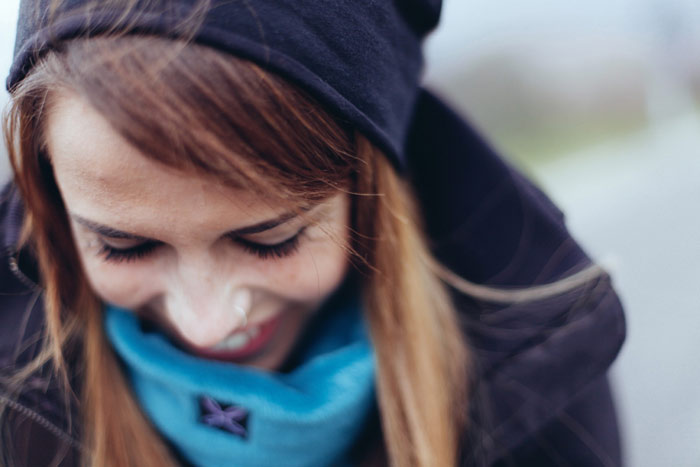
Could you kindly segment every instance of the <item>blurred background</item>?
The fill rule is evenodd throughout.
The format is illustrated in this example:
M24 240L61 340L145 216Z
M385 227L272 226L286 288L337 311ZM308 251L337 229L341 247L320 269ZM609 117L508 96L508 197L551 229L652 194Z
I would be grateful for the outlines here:
M455 104L511 160L525 170L564 210L572 233L596 260L608 268L627 311L628 339L612 371L627 463L631 467L700 466L700 365L695 356L700 354L700 8L699 0L590 0L583 2L544 0L446 0L441 28L427 41L428 83Z
M700 466L700 364L695 361L700 352L700 58L700 2L696 0L590 0L586 2L543 0L445 0L442 23L426 44L428 86L445 97L490 139L503 155L528 173L565 211L570 229L591 255L610 270L627 311L629 337L612 372L622 426L627 464L634 467ZM18 0L0 0L0 74L5 77L11 61ZM0 181L9 177L4 146L0 151ZM8 100L3 85L0 106Z

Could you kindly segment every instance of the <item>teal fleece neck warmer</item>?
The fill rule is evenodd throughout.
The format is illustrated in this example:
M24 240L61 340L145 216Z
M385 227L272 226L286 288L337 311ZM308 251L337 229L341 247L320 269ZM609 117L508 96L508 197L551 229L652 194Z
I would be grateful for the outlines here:
M143 409L160 432L178 451L183 458L198 466L317 466L346 464L349 449L357 438L374 406L374 357L358 305L354 303L341 309L324 312L320 323L306 339L298 365L288 373L267 372L230 363L208 360L193 356L179 349L161 333L145 330L133 312L110 306L105 310L105 328L112 345L123 362L135 393Z

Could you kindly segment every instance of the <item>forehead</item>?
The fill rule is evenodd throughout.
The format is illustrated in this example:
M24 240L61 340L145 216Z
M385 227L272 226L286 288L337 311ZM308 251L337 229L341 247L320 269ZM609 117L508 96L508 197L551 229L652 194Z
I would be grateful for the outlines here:
M188 172L166 166L147 157L118 134L103 117L81 98L71 94L62 94L56 97L46 123L46 144L59 188L70 211L93 220L111 223L110 219L117 218L124 224L137 224L155 216L163 220L174 222L179 219L195 217L202 226L216 227L217 219L231 223L232 212L248 221L277 211L271 203L244 190L226 187L214 178Z

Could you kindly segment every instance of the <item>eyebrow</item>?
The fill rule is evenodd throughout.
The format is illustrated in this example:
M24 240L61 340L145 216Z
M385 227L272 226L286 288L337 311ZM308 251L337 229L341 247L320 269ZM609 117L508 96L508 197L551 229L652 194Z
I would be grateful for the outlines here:
M76 222L93 232L106 237L117 239L123 239L145 241L151 240L149 238L122 231L84 218L76 214L72 214L71 217ZM248 235L259 233L272 229L290 221L298 216L295 212L290 212L281 215L275 218L227 232L225 235L229 236Z

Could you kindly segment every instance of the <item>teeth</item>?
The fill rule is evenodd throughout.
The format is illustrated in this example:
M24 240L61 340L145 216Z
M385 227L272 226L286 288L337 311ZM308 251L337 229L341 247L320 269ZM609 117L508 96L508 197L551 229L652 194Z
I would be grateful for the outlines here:
M250 339L246 333L237 333L222 341L212 348L215 350L236 350L243 347L247 344Z
M247 332L248 336L252 339L256 337L260 334L260 328L257 326L253 326L255 327L251 327Z
M257 325L244 332L238 332L225 339L212 347L212 350L237 350L245 347L250 341L252 339L258 336L260 332L260 328Z

